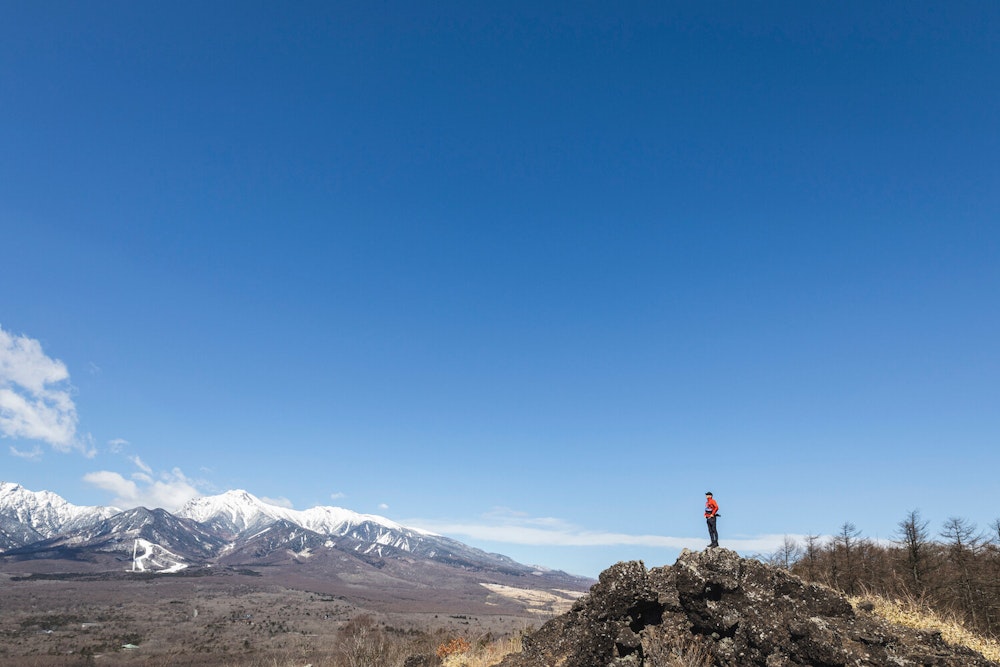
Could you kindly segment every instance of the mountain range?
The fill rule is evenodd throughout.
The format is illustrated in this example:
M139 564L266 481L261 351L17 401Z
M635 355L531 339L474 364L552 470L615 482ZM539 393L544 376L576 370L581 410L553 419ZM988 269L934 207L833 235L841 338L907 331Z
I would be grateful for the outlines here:
M173 573L245 568L291 568L299 576L333 579L359 584L389 579L411 586L438 587L442 582L471 577L478 582L558 590L583 591L592 580L517 562L504 555L486 552L447 537L404 526L380 516L357 513L343 508L319 506L300 511L272 505L241 489L194 499L173 513L161 509L76 506L50 491L31 491L15 483L0 482L0 570L52 571Z

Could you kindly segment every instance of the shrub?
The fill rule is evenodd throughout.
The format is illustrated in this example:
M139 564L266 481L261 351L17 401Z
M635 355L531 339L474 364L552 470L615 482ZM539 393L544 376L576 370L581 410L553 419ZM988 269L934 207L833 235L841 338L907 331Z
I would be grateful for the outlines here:
M467 653L471 647L469 642L463 638L454 638L449 641L438 646L436 653L437 657L443 659L449 656Z

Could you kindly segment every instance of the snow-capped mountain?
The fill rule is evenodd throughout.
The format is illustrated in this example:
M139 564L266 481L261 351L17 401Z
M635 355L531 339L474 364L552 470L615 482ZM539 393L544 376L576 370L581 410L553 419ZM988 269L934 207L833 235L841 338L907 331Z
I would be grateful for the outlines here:
M376 552L381 547L389 547L403 551L411 551L415 542L432 536L422 531L407 528L386 518L375 515L361 514L340 507L320 506L300 511L268 504L244 490L234 490L218 495L193 499L183 506L176 514L210 526L215 530L233 537L257 532L279 521L285 521L318 534L333 537L347 537L369 544Z
M404 557L425 559L470 569L488 569L520 574L535 570L503 556L487 553L446 537L406 527L382 516L358 513L340 507L320 506L300 511L268 504L244 490L234 490L218 495L192 499L178 511L177 515L195 520L232 539L236 550L248 539L257 538L256 543L270 545L268 553L261 546L253 551L260 558L280 548L293 553L297 551L296 543L306 540L313 544L321 535L323 546L376 559L386 557ZM267 530L275 526L292 526L291 531ZM257 537L266 531L269 535L266 541ZM275 536L286 535L286 544ZM307 533L317 536L311 539Z
M141 539L187 556L191 560L199 561L211 558L226 544L226 540L214 534L197 522L174 515L162 509L151 510L140 507L124 511L89 526L80 528L55 539L67 545L102 545L107 549L122 551L127 554L132 551L135 540Z
M54 559L122 570L176 571L192 565L239 567L298 565L308 564L330 574L348 566L356 571L399 567L413 575L416 568L436 572L435 578L459 571L499 577L559 579L579 584L578 579L560 572L543 572L499 554L487 553L450 538L407 527L380 516L357 513L340 507L316 507L300 511L268 504L246 491L238 490L191 500L175 514L159 509L136 508L122 512L114 508L73 506L52 492L31 492L13 483L0 485L0 562Z
M112 516L120 512L119 508L98 506L79 506L71 504L61 497L49 491L30 491L16 483L0 482L0 550L22 546L66 532Z
M151 510L140 507L118 513L32 544L7 550L2 554L15 557L29 556L33 559L48 558L78 561L94 560L96 554L111 556L115 561L132 565L122 568L144 571L177 571L193 564L199 564L213 558L226 543L224 539L212 534L195 521L177 517L162 509Z
M282 518L283 508L265 503L248 492L240 490L232 490L216 496L206 496L190 500L175 514L179 516L195 520L208 526L220 534L233 537L249 532L254 532L262 529Z
M282 519L318 533L328 535L343 535L355 527L370 523L395 531L412 531L384 517L361 514L340 507L319 506L300 511L269 504L244 490L232 490L216 496L205 496L188 501L176 514L237 534L256 529Z
M242 538L229 544L216 561L222 564L239 566L248 564L261 565L280 564L284 562L300 562L317 554L337 549L337 545L328 537L303 528L284 519L280 519L259 531L247 534Z

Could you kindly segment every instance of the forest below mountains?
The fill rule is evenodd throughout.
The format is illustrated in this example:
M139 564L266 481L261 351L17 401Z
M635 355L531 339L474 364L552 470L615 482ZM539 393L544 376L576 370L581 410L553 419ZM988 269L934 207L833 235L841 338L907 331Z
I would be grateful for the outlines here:
M982 531L973 523L961 518L949 518L935 535L917 510L911 510L899 524L891 542L879 542L864 537L852 522L845 522L833 538L808 535L802 543L787 537L782 548L763 559L771 564L782 567L807 580L824 584L850 595L872 594L892 599L899 599L960 622L967 628L993 639L1000 639L1000 518L991 524L989 532Z

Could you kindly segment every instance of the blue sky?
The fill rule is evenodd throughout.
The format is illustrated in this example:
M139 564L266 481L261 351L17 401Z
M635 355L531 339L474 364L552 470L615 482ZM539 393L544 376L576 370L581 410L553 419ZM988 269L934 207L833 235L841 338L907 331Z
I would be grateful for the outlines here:
M179 504L189 497L237 488L299 508L329 503L431 529L516 559L594 576L617 560L641 558L650 566L673 562L681 546L704 547L703 492L712 489L722 508L721 541L746 553L773 551L784 535L829 534L849 520L871 538L890 538L908 510L919 509L935 531L951 515L985 526L999 517L1000 335L1000 4L890 2L732 3L433 3L5 3L0 17L0 478L59 493L75 504Z

